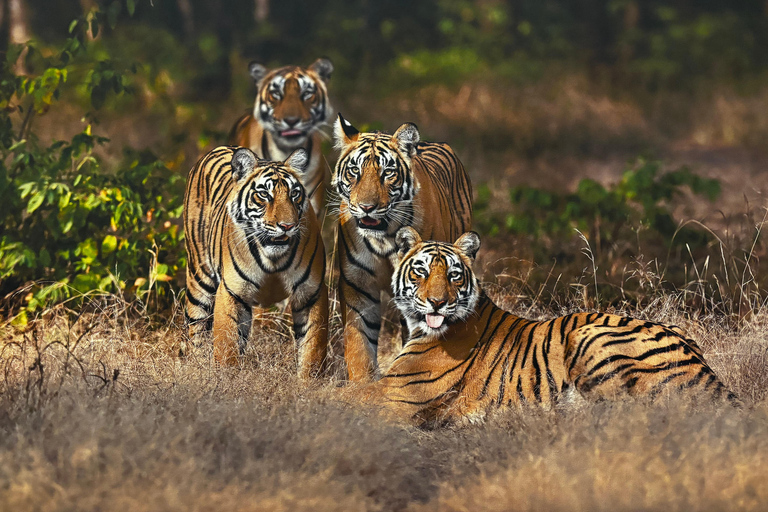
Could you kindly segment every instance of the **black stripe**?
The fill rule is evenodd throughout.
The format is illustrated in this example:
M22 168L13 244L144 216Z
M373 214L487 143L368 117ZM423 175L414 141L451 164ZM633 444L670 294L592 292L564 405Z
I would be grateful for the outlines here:
M532 359L535 375L535 383L533 389L535 398L537 402L541 403L541 393L540 389L541 385L541 370L536 357L535 350L533 354Z
M254 286L257 290L260 289L260 285L256 282L250 279L241 268L237 262L234 253L233 255L231 244L228 248L230 257L233 267L240 278L251 285Z
M348 262L359 268L360 268L369 273L370 275L375 277L375 273L374 270L367 267L360 262L352 253L347 243L346 238L343 231L342 232L340 238L342 242Z
M400 358L412 355L421 355L435 349L441 347L438 345L434 345L422 351L418 351L410 350L406 352L405 351L400 353L395 359L395 361Z
M312 255L305 271L298 281L295 281L293 285L293 292L295 293L299 286L301 286L308 278L310 274L315 257L318 251L319 239L319 235L315 239L315 245L313 250Z
M196 298L192 293L191 295L189 288L187 290L186 299L193 305L202 309L209 311L212 305L204 303Z
M369 293L358 286L347 278L342 269L340 269L340 274L343 281L346 284L360 295L364 296L370 301L375 304L380 304L380 299L375 297Z
M360 311L351 304L347 303L347 306L355 312L361 319L368 329L378 331L381 326L380 322L374 322L368 321Z
M300 307L292 310L294 314L303 311L308 308L312 308L319 298L323 283L321 282L318 286L314 293L310 296L306 303Z
M222 280L222 284L224 285L225 289L230 296L234 298L236 302L238 302L242 306L247 309L251 309L252 306L241 297L229 288L224 280Z

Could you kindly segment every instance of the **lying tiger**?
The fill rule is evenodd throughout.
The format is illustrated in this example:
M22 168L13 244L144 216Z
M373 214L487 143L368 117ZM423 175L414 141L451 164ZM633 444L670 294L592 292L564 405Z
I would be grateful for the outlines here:
M294 333L298 349L299 376L304 379L317 375L326 356L328 341L328 294L325 282L325 253L319 225L299 178L309 162L306 150L298 149L283 162L260 161L248 148L224 147L214 149L202 158L190 172L186 188L184 216L188 264L185 314L191 340L198 341L211 327L211 313L215 360L232 366L247 342L251 328L252 310L255 306L267 307L288 297L292 312Z
M399 259L392 281L395 303L408 323L410 339L387 372L375 386L378 397L400 414L418 423L455 418L467 420L480 419L490 408L528 404L553 405L567 391L576 391L588 398L613 398L623 394L652 398L668 390L685 390L739 402L709 368L696 342L686 337L680 328L608 314L578 313L542 322L526 320L500 309L485 295L471 266L481 243L475 232L464 233L454 244L422 240L415 230L403 227L396 236Z

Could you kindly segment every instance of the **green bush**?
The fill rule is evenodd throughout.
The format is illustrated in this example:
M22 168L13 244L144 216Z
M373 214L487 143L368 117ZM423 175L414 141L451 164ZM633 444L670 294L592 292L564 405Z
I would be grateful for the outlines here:
M660 161L640 159L625 170L621 180L608 188L591 179L581 180L575 192L563 194L523 185L510 190L511 209L510 213L496 213L490 210L491 191L487 185L481 185L475 207L479 228L492 235L504 230L516 234L528 235L535 240L548 239L568 239L577 236L577 230L584 234L596 250L603 254L610 254L620 240L634 240L636 230L643 229L667 246L671 243L699 245L709 240L704 232L691 228L679 229L670 210L675 200L686 188L710 201L716 200L721 190L718 180L699 177L685 167L662 174Z
M109 141L92 133L92 123L68 141L41 142L31 129L33 117L44 115L56 102L64 88L81 88L88 92L93 110L99 109L110 95L130 92L130 74L134 66L119 66L109 60L89 61L86 50L91 36L99 31L103 24L113 25L121 5L114 1L105 11L94 9L70 25L70 36L59 53L45 58L32 44L10 48L0 66L0 228L0 296L6 296L5 308L23 307L17 322L26 322L26 313L58 301L96 291L143 293L156 283L168 282L184 263L181 253L182 235L179 224L182 209L183 177L172 172L150 152L126 149L117 169L105 169L94 151ZM23 51L26 66L40 71L24 75L15 71ZM70 76L81 76L80 82L70 83ZM24 294L12 293L23 288Z

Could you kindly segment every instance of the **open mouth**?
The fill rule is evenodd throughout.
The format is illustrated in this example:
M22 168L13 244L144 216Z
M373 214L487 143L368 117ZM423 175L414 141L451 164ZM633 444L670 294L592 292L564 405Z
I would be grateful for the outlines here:
M357 219L358 226L363 229L380 230L386 230L386 222L381 219L377 219L367 216Z
M301 130L294 129L291 129L287 130L279 131L278 133L281 137L286 138L294 138L302 136L306 135L305 134L305 132Z
M442 326L445 319L444 315L436 314L426 314L425 319L428 326L433 329L438 329Z
M281 236L267 238L264 245L273 246L281 246L288 245L289 241L290 241L290 237L286 235L279 235Z

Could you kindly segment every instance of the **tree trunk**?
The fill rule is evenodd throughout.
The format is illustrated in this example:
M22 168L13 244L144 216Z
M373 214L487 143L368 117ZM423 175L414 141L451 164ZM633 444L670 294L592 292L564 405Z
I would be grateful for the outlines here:
M194 15L192 6L190 0L177 0L177 5L182 17L184 34L187 41L192 41L194 38Z
M27 42L31 37L28 23L27 6L24 0L5 0L8 2L9 42L12 44L22 44ZM15 64L15 70L16 74L27 74L26 59L27 52L26 47L19 57Z
M255 0L254 18L256 22L260 23L265 21L269 15L269 0Z
M24 0L9 0L10 14L10 42L17 44L26 43L30 38L30 33L28 25L27 7Z
M9 4L8 0L0 0L0 53L4 59L8 48L10 37L10 19Z

